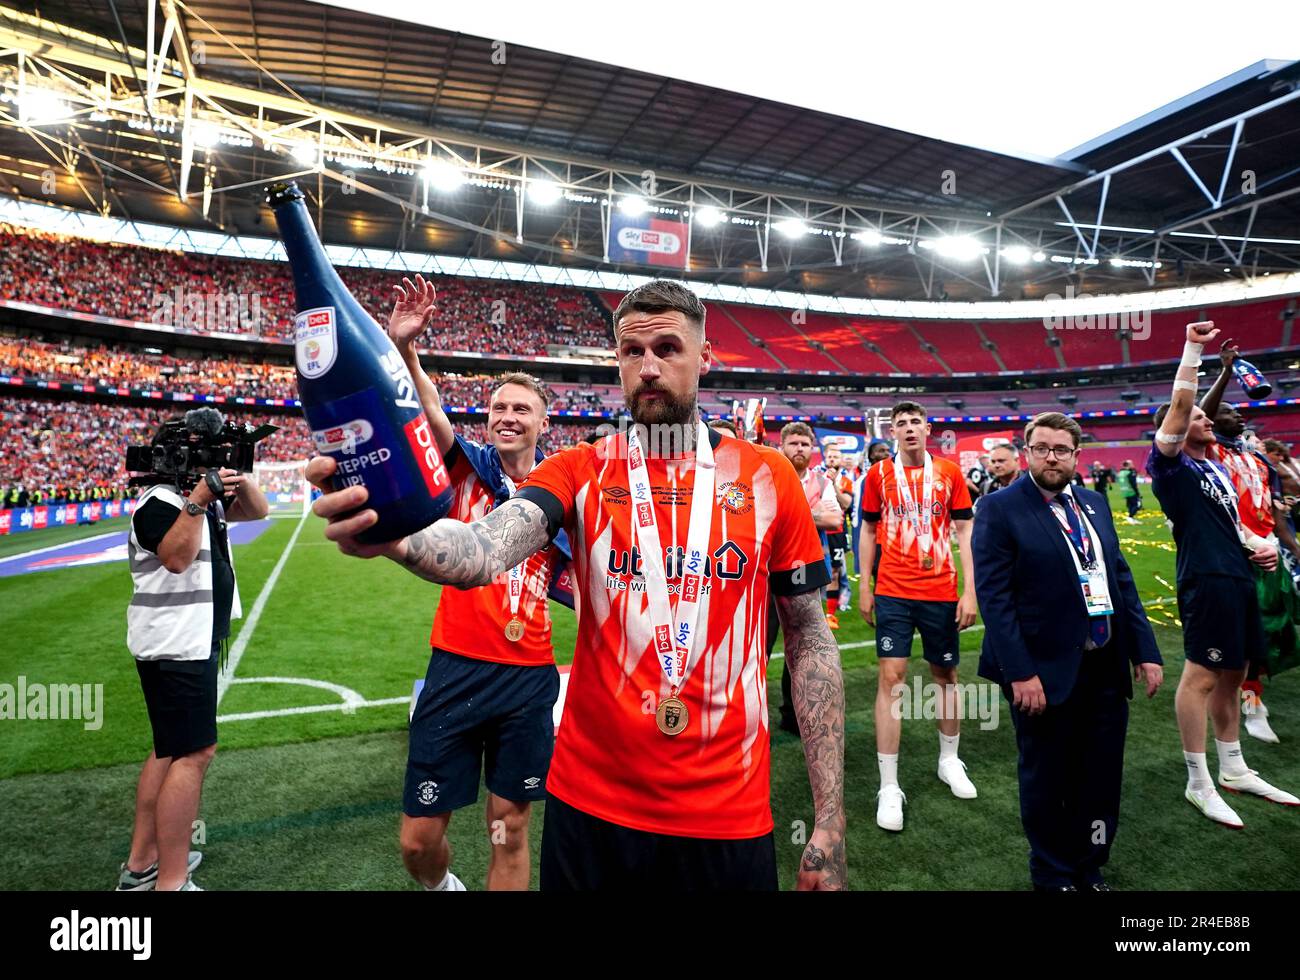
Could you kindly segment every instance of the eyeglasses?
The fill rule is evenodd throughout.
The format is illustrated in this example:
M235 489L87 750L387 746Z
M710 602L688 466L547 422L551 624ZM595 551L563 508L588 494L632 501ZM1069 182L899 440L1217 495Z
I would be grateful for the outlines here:
M1054 447L1043 444L1036 444L1028 448L1034 457L1041 460L1047 458L1049 454L1058 460L1064 460L1075 454L1078 450L1072 447L1056 446Z

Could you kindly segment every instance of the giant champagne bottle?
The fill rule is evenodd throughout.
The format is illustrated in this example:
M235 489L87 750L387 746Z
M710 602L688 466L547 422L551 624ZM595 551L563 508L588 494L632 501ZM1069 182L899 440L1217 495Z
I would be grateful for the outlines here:
M334 489L361 484L370 492L366 507L377 511L378 522L358 536L361 541L373 544L395 540L419 530L447 514L452 496L449 477L407 367L387 334L354 298L330 263L311 220L301 191L294 183L279 183L269 186L266 199L274 211L294 280L297 303L294 340L299 397L318 453L330 455L338 462Z

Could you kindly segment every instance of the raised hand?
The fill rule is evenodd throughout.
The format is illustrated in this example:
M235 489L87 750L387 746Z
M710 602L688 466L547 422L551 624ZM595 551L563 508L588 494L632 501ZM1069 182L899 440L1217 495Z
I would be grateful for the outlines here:
M400 347L409 346L428 326L436 307L436 290L432 283L423 279L418 273L414 282L404 277L401 285L395 287L395 301L388 325L389 337Z
M1186 339L1189 342L1203 345L1209 342L1219 335L1220 331L1214 327L1214 321L1201 321L1188 324L1187 328Z
M1221 361L1222 367L1226 370L1231 368L1236 359L1240 358L1240 353L1238 348L1233 342L1232 338L1228 338L1223 343L1220 349L1219 356Z

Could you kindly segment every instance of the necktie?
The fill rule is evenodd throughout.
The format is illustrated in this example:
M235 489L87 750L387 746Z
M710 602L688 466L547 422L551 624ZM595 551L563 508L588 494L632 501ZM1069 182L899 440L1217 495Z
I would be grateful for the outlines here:
M1068 524L1070 537L1085 564L1090 560L1097 560L1090 542L1085 536L1071 496L1067 491L1058 495L1058 502L1064 509ZM1097 647L1103 646L1109 638L1109 616L1090 616L1090 632L1091 638Z

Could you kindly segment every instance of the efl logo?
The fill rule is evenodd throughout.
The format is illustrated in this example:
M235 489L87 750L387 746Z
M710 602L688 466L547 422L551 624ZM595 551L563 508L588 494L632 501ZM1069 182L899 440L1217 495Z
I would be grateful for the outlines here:
M670 627L664 623L655 627L655 642L658 653L663 654L670 654L672 650L671 633Z
M653 521L653 515L652 506L649 502L637 503L638 520L640 527L647 527L651 525Z
M431 497L437 497L449 487L449 476L439 454L426 416L422 413L412 418L403 428L411 450L419 462L422 474Z
M682 601L689 602L696 602L698 597L700 581L699 575L688 575L684 578L682 592Z

